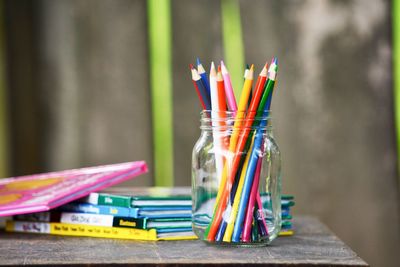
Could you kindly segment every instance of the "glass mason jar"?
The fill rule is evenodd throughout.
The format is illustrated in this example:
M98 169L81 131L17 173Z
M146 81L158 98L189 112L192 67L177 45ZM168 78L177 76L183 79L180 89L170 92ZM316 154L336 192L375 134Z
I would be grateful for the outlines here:
M278 146L272 134L271 118L269 112L265 113L261 116L245 114L239 114L228 112L202 111L201 116L201 135L194 146L192 156L192 184L193 214L192 224L194 232L200 239L211 243L238 246L256 246L268 244L277 237L281 226L281 158Z

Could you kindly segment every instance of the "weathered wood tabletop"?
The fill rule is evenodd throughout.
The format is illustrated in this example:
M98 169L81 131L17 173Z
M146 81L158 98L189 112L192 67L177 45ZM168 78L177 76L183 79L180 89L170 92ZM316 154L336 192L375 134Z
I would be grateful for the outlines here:
M32 234L8 233L0 230L0 265L58 265L81 266L101 266L114 264L121 266L174 266L185 265L202 266L206 265L213 266L231 265L298 266L369 266L321 223L313 217L298 217L294 220L295 235L291 237L280 237L267 247L249 248L219 247L208 245L199 240L187 241L172 241L144 242L124 240L93 238L67 237Z

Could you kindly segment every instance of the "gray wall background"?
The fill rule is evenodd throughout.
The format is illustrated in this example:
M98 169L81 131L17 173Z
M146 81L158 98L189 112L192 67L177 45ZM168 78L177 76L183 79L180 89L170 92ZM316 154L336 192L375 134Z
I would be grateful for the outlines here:
M399 187L396 169L396 149L393 112L392 58L390 1L378 0L324 1L255 0L240 1L244 38L246 62L255 64L258 69L275 54L280 61L279 79L273 105L275 135L281 149L283 158L283 192L296 195L295 214L312 214L317 216L366 261L373 266L397 266L400 244ZM150 169L150 173L126 184L144 186L153 185L150 103L146 4L144 0L28 1L5 1L7 72L9 85L12 175L17 175L85 166L135 160L146 160ZM174 113L175 185L190 185L190 164L191 150L199 134L198 123L200 107L190 77L188 66L198 55L207 66L213 60L217 61L223 58L220 1L172 0Z

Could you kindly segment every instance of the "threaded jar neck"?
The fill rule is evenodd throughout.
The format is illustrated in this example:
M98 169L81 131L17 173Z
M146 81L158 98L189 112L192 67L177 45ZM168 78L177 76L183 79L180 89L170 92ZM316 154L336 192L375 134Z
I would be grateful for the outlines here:
M271 121L271 114L269 111L262 114L257 114L257 112L244 112L222 111L218 111L204 110L200 113L201 117L200 121L201 123L200 129L204 131L213 130L230 130L234 129L247 130L264 130L262 131L272 130Z

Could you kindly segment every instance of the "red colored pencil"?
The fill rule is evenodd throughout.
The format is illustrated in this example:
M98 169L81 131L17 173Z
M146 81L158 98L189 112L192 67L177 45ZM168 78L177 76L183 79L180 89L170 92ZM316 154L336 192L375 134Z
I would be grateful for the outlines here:
M203 110L206 110L206 106L203 99L196 82L194 77L195 75L194 73L195 69L193 65L191 64L189 64L190 69L192 73L192 80L197 93L199 99L202 107L203 107Z

